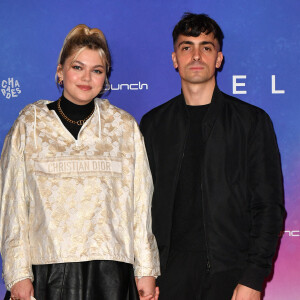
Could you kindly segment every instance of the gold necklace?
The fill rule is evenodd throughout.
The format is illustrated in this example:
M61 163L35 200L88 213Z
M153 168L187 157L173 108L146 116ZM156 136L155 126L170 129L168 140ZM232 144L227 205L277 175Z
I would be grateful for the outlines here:
M63 112L61 108L60 101L61 103L61 98L59 98L57 103L57 107L59 112L64 119L69 122L76 125L81 126L91 117L94 112L95 108L95 106L93 110L85 119L76 121L72 120L66 116Z

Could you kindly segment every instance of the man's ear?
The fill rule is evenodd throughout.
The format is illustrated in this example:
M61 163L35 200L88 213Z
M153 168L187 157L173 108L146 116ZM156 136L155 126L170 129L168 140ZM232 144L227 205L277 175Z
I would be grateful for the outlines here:
M218 54L216 62L216 67L217 69L221 67L223 59L223 55L221 51L219 51Z
M172 59L174 68L177 69L178 67L177 59L176 54L175 52L172 52Z

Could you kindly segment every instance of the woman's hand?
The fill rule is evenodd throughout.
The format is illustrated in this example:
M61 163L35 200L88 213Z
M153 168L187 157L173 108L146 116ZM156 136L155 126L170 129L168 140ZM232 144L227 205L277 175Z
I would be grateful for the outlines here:
M34 295L34 291L32 283L30 279L25 279L23 280L18 282L13 285L11 289L11 299L26 300L30 300L32 295L33 297Z
M145 276L143 277L139 278L141 279L136 278L136 283L140 299L141 300L158 300L159 292L159 288L155 286L155 278L151 276Z

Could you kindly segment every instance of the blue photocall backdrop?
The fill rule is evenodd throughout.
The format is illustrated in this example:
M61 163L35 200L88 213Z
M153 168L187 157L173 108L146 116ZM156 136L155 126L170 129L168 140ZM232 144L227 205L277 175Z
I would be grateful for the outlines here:
M296 90L300 86L299 67L300 5L298 0L281 1L277 0L230 0L226 1L214 0L200 1L184 0L153 1L113 0L109 1L95 0L86 1L0 0L0 7L0 130L0 146L21 109L27 104L40 99L56 100L60 95L55 85L54 78L57 60L64 38L71 28L80 23L99 28L105 33L111 50L113 61L113 68L111 76L111 90L107 97L111 103L128 111L139 121L144 113L180 93L180 78L173 68L171 59L172 45L171 34L174 26L185 12L206 13L218 22L225 35L223 51L225 58L224 68L218 75L218 85L225 92L262 108L271 116L276 131L282 159L285 189L285 202L288 213L279 251L275 264L274 271L267 284L264 300L300 300L300 226L299 222L300 212L299 196L300 192L299 176L300 166L300 104ZM0 299L5 294L5 288L2 280L0 287Z

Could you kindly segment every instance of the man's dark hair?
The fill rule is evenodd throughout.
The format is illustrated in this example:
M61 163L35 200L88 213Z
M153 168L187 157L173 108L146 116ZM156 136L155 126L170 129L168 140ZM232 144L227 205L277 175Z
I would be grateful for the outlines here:
M217 40L220 46L220 52L222 49L224 35L221 29L217 23L212 19L205 14L195 14L187 12L182 16L182 18L176 25L172 33L174 46L180 34L188 36L198 37L201 33L208 34L212 33Z

